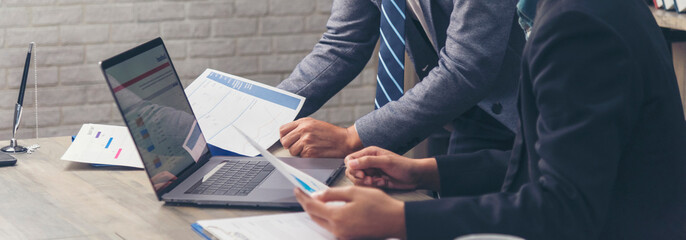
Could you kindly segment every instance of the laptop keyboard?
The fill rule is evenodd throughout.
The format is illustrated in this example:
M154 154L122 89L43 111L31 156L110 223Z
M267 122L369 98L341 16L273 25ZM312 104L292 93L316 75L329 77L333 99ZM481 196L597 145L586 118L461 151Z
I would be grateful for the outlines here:
M239 196L243 196L247 195L267 177L274 169L272 165L265 161L234 161L228 160L225 165L218 170L210 177L205 181L195 185L185 193L191 194L214 195Z

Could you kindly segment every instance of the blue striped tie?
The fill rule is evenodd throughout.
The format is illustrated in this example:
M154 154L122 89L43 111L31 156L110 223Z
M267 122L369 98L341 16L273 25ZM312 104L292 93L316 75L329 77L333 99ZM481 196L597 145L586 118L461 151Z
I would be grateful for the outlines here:
M404 79L405 27L405 12L406 4L405 0L383 0L381 10L380 32L381 40L379 55L379 60L377 78L377 88L375 100L375 106L377 109L389 102L399 99L403 94Z

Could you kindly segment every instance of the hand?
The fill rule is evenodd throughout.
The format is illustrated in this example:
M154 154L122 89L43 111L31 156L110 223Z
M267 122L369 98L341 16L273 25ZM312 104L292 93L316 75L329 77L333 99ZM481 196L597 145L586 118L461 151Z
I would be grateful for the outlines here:
M334 234L336 237L345 239L356 238L405 238L406 234L404 210L404 202L393 199L383 192L377 189L358 187L347 187L343 188L331 188L325 191L315 194L311 197L298 188L294 189L297 200L303 208L316 223ZM347 203L343 205L328 205L324 203L330 201L343 201Z
M346 175L355 185L368 186L391 189L399 189L404 190L420 188L425 188L435 190L439 190L440 186L437 166L435 158L417 159L412 159L404 157L387 150L376 147L369 147L349 155L345 159L346 167Z
M354 126L347 128L343 128L321 121L310 118L303 118L284 125L280 127L281 142L284 148L288 149L291 155L305 157L342 157L363 147L356 130Z

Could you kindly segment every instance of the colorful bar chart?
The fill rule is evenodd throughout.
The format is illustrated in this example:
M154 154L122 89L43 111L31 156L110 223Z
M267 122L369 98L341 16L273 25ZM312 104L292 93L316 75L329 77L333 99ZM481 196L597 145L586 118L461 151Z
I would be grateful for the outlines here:
M105 147L106 149L109 148L109 147L111 144L113 140L113 139L114 138L110 137Z
M88 163L102 165L115 165L142 168L143 165L137 150L128 130L126 127L118 126L94 124L84 124L69 148L64 154L61 159L71 161Z

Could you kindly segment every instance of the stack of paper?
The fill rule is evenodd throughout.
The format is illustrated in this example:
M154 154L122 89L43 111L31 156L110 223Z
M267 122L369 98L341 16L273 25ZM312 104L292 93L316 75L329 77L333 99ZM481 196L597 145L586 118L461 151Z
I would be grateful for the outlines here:
M314 240L321 239L337 239L333 235L313 222L305 212L292 213L251 217L210 220L199 221L191 225L194 231L207 239L220 239L224 240L233 239L260 240L263 239L267 240L278 239L310 239Z
M263 147L267 148L274 144L280 137L279 130L280 126L293 121L304 104L305 98L283 90L243 78L207 68L196 80L185 89L187 95L193 111L208 143L223 149L246 156L255 156L260 153L241 138L232 126L240 128Z

